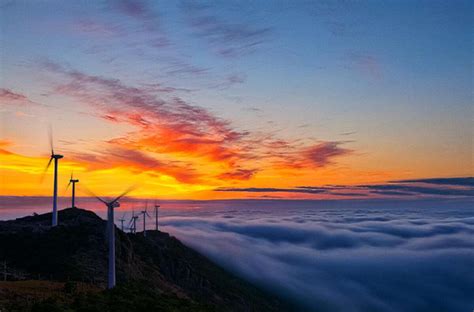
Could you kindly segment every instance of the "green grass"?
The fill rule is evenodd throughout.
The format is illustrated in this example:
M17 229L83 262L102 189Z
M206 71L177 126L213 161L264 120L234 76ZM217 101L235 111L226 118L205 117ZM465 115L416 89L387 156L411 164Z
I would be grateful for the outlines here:
M115 311L119 312L150 311L181 311L185 312L217 311L213 307L197 303L187 298L179 298L175 296L164 294L145 281L129 283L118 286L112 290L101 290L95 286L86 283L66 282L56 282L29 280L30 281L6 282L0 282L0 311L15 312L31 311L36 312L58 312L62 311L97 312Z

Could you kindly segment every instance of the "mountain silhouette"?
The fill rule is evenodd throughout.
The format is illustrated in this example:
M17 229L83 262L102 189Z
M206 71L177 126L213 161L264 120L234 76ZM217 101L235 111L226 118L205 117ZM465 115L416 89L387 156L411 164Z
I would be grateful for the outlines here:
M269 295L260 289L233 275L170 235L160 231L147 231L147 235L125 233L116 228L116 253L117 287L111 290L105 290L107 273L106 222L91 211L75 208L70 208L59 211L59 224L55 227L50 227L51 213L30 216L8 221L0 221L0 264L5 263L5 277L10 281L0 282L0 311L190 311L284 311L288 309L282 301ZM40 288L41 296L37 297L33 294L19 290L21 283L29 283L30 287ZM48 287L57 291L45 292ZM80 289L88 291L78 291L78 284Z

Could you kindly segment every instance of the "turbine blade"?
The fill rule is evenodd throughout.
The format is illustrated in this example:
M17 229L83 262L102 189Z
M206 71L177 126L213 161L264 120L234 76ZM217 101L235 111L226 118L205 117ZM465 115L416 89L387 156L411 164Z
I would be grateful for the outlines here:
M47 171L49 168L52 162L53 158L51 156L47 164L42 173L40 180L40 182L43 182Z
M50 123L48 130L48 136L50 148L51 150L51 154L54 155L53 138L53 132L51 124Z
M65 192L67 191L69 187L72 182L71 180L73 179L73 173L71 173L70 179L68 184L67 185Z
M93 192L91 190L84 186L83 188L85 192L89 194L90 196L94 197L98 200L105 204L106 205L110 204L109 203L103 199L98 196Z
M121 194L116 198L109 203L113 203L117 201L121 198L129 193L135 189L136 189L136 185L132 185L134 186L131 186L127 189Z

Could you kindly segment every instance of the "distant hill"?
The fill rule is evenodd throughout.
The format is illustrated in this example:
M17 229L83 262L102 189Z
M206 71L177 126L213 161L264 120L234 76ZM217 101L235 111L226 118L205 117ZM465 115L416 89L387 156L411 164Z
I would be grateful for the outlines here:
M2 273L3 260L7 262L8 279L29 280L31 284L27 282L0 282L0 310L25 311L217 311L283 311L288 309L279 300L270 296L254 286L231 274L168 234L160 231L147 231L147 238L140 233L135 234L125 233L116 228L117 286L113 291L104 291L107 273L106 222L90 211L74 208L68 208L59 212L59 226L50 228L51 214L30 216L8 221L0 221L0 278L3 278ZM36 297L24 288L42 287L42 296ZM51 287L50 296L44 294L46 288ZM42 280L33 284L31 280ZM42 285L29 287L24 285ZM21 300L23 295L28 300Z

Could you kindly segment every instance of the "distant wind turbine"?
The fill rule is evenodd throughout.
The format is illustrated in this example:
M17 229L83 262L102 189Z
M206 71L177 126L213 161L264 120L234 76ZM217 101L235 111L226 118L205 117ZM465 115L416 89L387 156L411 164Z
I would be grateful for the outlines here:
M154 205L155 221L155 230L158 231L158 210L160 206L160 205L157 204L156 199Z
M125 217L126 213L124 213L121 219L118 220L121 222L121 229L123 233L124 231L124 225Z
M148 203L148 199L146 202L145 210L141 211L141 212L143 215L143 234L146 238L146 217L150 217L148 218L152 217L148 214L147 209Z
M74 208L75 208L75 184L79 182L79 180L73 178L73 173L71 173L71 176L68 184L66 190L68 189L71 184L72 184L72 203L71 207Z
M114 212L114 208L120 207L119 199L126 195L134 189L132 186L120 195L111 201L106 201L93 193L89 191L94 197L103 203L107 206L107 227L108 249L108 283L107 285L108 289L115 287L116 283L115 257L115 235Z
M136 222L138 218L138 216L136 216L134 210L132 210L132 216L129 223L129 226L131 233L135 234L136 232Z
M54 160L54 176L53 197L53 201L52 222L52 227L57 226L58 222L57 203L57 194L58 172L58 160L64 157L63 155L57 154L54 153L53 142L53 136L51 128L49 130L49 142L51 150L51 153L50 158L43 172L42 179L40 180L43 180L46 173L50 166L52 161Z

